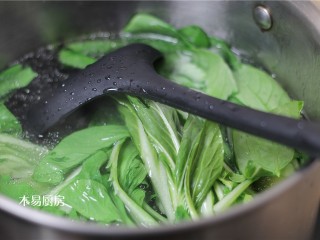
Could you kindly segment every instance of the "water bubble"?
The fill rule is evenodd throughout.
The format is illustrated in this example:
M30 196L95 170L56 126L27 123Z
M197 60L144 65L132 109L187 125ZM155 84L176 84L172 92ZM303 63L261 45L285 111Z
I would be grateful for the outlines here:
M105 77L106 78L104 79L109 81L111 78L111 76L109 75Z
M65 86L64 82L61 86L63 89Z
M91 81L88 81L88 84L91 84Z
M116 86L117 84L117 82L113 82L113 85Z
M61 108L59 106L58 111L61 111Z
M97 88L92 88L92 91L97 91Z
M43 102L46 104L48 104L48 101Z
M97 79L97 83L100 83L101 81L101 79Z
M162 90L166 90L166 88L164 87L161 88Z
M82 88L85 90L87 90L87 87Z
M67 92L67 89L64 89L64 92Z
M30 93L30 89L25 89L25 93L29 94Z
M120 80L123 78L119 76L116 78Z
M214 106L212 105L210 105L209 108L209 109L213 110L211 109L214 109Z

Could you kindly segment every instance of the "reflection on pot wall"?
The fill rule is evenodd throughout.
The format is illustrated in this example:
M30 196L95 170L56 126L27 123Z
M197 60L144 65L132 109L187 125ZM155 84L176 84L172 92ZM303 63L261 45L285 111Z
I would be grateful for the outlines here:
M255 24L252 18L252 11L257 2L233 2L229 3L213 2L204 2L200 4L193 2L186 2L182 4L178 2L113 2L111 5L107 2L92 3L88 2L49 2L45 4L38 2L26 2L20 3L0 2L0 26L1 30L0 49L1 54L0 63L2 67L9 61L41 46L68 38L98 31L117 31L125 24L135 11L149 12L169 21L178 27L189 24L198 24L210 33L227 40L244 55L263 65L269 71L276 74L278 78L294 98L306 100L306 110L312 118L320 118L320 110L311 108L319 101L317 91L319 87L320 51L318 45L320 40L319 33L320 24L317 16L318 12L315 8L311 10L302 2L293 3L286 11L282 11L286 3L266 3L271 11L274 24L270 31L262 32ZM308 17L304 15L308 9Z

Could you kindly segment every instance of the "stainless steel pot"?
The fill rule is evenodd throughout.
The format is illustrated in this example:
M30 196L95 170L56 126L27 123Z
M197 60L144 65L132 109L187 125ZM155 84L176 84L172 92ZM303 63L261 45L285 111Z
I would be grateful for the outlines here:
M189 24L198 24L210 33L227 40L242 54L259 63L271 72L275 73L277 78L293 98L304 99L307 113L311 119L320 120L320 94L320 11L311 2L258 2L252 1L230 2L196 1L192 2L172 1L150 2L91 2L0 2L0 68L12 60L43 45L69 38L98 31L118 31L135 12L149 12L166 20L178 27ZM23 207L5 197L0 195L0 239L10 240L15 239L46 239L75 240L86 239L247 239L303 239L320 238L314 233L320 198L320 161L314 161L306 167L274 188L260 195L250 204L236 207L227 212L216 217L172 226L164 226L152 229L107 228L103 226L74 222ZM252 14L258 5L266 7L268 11L257 14Z

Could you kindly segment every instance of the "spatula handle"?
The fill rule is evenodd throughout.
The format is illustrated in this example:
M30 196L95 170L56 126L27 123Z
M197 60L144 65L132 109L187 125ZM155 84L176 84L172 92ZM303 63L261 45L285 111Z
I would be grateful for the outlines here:
M313 156L319 156L320 152L320 125L303 119L299 120L263 112L212 97L179 85L169 81L154 73L155 76L148 76L152 78L161 78L153 82L159 82L163 83L159 90L159 86L153 86L145 87L144 97L146 97L179 109L183 111L191 113L224 125L233 128L292 147L306 152ZM152 69L150 69L150 75L152 74Z

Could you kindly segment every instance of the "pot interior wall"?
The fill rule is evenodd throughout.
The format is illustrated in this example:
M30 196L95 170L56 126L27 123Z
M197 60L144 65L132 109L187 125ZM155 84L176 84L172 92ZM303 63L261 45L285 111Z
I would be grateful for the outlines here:
M314 119L320 119L320 108L316 107L320 101L318 91L320 87L320 37L318 32L320 23L316 15L316 9L312 8L311 3L267 2L273 19L273 26L271 30L266 32L261 31L254 22L252 15L253 8L260 3L252 1L231 2L201 1L190 1L186 2L178 1L134 1L126 2L122 1L92 2L0 2L0 27L1 31L0 44L0 69L18 57L39 47L50 43L59 42L77 36L97 32L118 32L135 12L149 12L166 20L178 27L190 24L197 24L201 26L207 31L230 42L242 55L247 56L275 75L287 91L296 99L303 99L306 103L305 107L309 116Z

